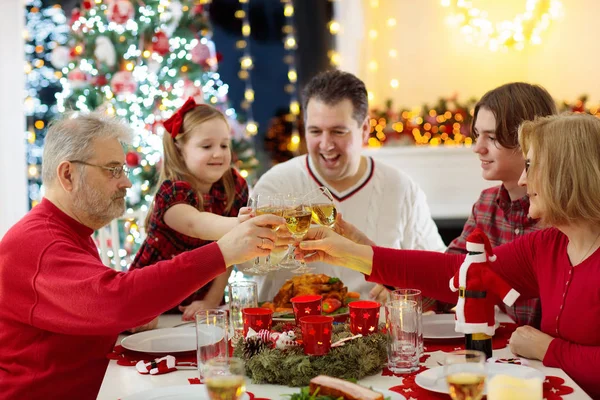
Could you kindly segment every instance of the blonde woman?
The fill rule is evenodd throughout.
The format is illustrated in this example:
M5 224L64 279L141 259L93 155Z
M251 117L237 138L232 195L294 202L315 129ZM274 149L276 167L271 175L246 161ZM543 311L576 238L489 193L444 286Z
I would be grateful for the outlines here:
M520 129L519 142L525 156L525 168L519 181L530 197L529 214L547 228L529 234L494 249L498 261L491 263L492 268L525 298L540 298L542 309L541 331L529 326L519 327L511 336L510 347L513 353L528 358L542 360L545 366L562 368L593 398L600 398L600 381L596 378L600 367L600 292L597 285L600 280L600 162L600 119L588 115L576 114L545 117L523 123ZM465 256L421 251L386 249L356 243L321 227L310 232L307 240L301 244L299 252L308 261L322 261L351 268L368 275L367 280L397 286L420 288L425 295L447 302L457 300L447 284L459 267ZM357 233L351 233L352 238L361 238Z

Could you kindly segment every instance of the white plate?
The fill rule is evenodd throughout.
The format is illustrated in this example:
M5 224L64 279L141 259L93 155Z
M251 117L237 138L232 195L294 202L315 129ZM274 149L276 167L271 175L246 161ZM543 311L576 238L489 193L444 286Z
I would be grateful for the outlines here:
M192 351L196 351L197 347L195 326L182 326L184 327L158 329L137 333L122 339L121 344L123 347L129 350L148 353L172 353ZM207 335L199 345L206 346L218 342L223 339L223 334L222 329L212 326L204 326Z
M422 319L423 327L423 337L426 339L454 339L463 338L464 334L455 331L455 323L454 314L436 314L432 315L423 315Z
M196 332L194 326L187 326L183 327L158 329L141 332L131 335L122 339L121 344L124 348L134 351L150 353L173 353L191 351L196 351Z
M141 392L122 398L122 400L200 400L211 400L206 389L205 385L186 385L184 386L172 386L156 388ZM250 398L246 392L241 398L241 400L249 400Z
M523 379L538 378L543 381L545 379L545 375L540 371L533 368L514 364L486 363L486 383L495 375L501 374L516 377ZM423 388L435 392L448 394L448 389L444 374L444 366L440 366L422 372L416 376L415 381L416 384Z

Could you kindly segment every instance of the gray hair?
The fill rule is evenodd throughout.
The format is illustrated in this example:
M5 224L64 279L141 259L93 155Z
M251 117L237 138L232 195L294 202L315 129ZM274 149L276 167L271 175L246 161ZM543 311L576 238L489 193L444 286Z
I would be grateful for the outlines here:
M100 112L95 112L84 114L76 112L66 113L62 119L54 120L50 125L45 138L42 163L42 180L44 185L49 186L57 176L57 168L61 162L72 160L87 161L93 156L93 140L98 139L114 138L123 143L131 143L132 131L123 121Z

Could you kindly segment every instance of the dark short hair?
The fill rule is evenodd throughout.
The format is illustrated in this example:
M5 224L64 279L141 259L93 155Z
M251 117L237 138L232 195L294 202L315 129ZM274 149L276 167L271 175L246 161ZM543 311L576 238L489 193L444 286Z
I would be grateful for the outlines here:
M338 70L330 70L320 73L311 79L304 89L302 95L302 104L305 116L308 103L311 98L317 99L328 105L334 105L346 99L351 100L353 107L353 118L361 125L368 113L368 94L364 82L351 73Z
M494 114L496 121L496 138L499 144L506 148L518 148L518 127L524 121L531 121L538 117L542 117L557 114L556 104L548 92L541 86L520 82L516 82L503 85L487 92L475 106L471 129L474 139L478 135L475 130L475 125L480 107L488 108Z

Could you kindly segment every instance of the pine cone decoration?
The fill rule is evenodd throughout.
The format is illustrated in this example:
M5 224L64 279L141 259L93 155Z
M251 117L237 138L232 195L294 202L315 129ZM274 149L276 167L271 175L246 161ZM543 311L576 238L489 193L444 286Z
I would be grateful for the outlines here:
M255 355L259 353L264 349L268 347L267 343L266 343L259 337L256 336L248 338L244 341L243 350L243 355L245 359L249 359Z

